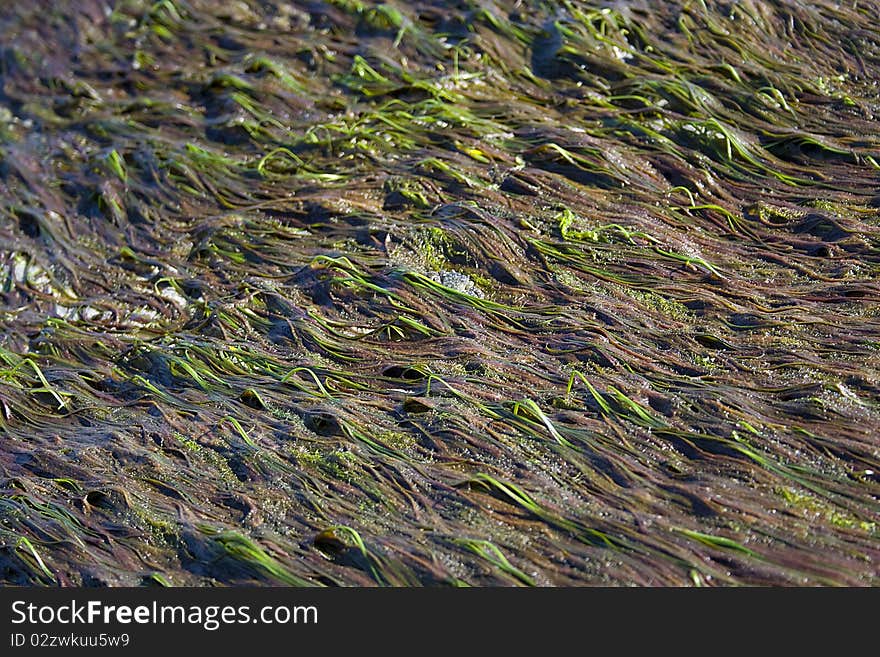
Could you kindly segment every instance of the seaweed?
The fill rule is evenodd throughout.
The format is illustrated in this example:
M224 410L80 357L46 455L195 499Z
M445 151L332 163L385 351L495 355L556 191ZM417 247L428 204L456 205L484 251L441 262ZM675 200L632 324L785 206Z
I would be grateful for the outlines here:
M106 13L93 2L12 3L0 16L0 581L14 585L567 586L877 585L880 402L877 76L880 71L880 34L870 7L822 0L624 2L315 2L125 1Z

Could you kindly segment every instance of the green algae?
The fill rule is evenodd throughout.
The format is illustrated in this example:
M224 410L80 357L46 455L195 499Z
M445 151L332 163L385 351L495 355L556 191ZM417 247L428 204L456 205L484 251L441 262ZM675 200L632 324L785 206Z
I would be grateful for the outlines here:
M0 19L0 250L0 581L17 584L180 585L875 585L877 557L878 308L877 93L880 41L869 7L789 0L758 3L416 2L219 3L212 0L125 1L106 14L87 3L16 6Z

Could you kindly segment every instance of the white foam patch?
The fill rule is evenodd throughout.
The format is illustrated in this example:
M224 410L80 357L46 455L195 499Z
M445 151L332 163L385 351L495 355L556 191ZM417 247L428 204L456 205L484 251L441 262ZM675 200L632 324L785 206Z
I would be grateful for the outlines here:
M179 308L186 308L189 304L189 300L179 292L172 286L165 286L159 293L162 297L172 302Z

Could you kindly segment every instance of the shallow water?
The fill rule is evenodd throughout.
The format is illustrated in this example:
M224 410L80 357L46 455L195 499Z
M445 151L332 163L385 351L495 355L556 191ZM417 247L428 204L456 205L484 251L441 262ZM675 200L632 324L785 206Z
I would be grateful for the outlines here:
M880 39L873 2L501 2L415 3L87 0L76 2L10 2L0 12L0 583L36 585L784 585L877 585L880 448L880 130Z

